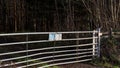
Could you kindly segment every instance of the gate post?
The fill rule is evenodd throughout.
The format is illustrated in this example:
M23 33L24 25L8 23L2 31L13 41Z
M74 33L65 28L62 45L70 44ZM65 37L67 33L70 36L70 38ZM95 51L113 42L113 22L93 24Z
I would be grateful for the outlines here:
M93 30L93 54L92 52L93 56L94 59L95 53L96 43L95 45L96 42L95 33L96 35L95 31L97 30Z
M98 59L100 56L100 46L101 42L100 44L101 40L100 42L101 38L101 34L102 36L101 30L102 29L98 28L98 38L97 45L98 43L97 48L98 52L97 50L98 54L97 52Z
M111 31L113 31L111 27L109 33L109 37L111 40L113 36L113 32Z

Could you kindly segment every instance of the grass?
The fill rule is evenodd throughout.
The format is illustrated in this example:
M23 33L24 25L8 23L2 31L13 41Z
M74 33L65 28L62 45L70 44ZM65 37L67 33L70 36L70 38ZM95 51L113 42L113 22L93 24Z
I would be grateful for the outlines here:
M28 62L28 64L32 64L41 62L41 60L34 60L36 61L32 61ZM34 68L44 66L49 64L45 63L44 64L40 64L35 66L31 66ZM15 62L19 62L27 60L31 60L31 58L23 58L25 59L20 59L16 61ZM6 64L14 64L11 66L11 65L8 67L12 68L16 68L17 66L16 64L15 66L13 61L12 63L10 62ZM61 68L57 66L52 66L50 67L46 67L49 68ZM0 66L3 66L4 68L4 65L1 61L0 63ZM25 65L26 65L26 63L22 64Z

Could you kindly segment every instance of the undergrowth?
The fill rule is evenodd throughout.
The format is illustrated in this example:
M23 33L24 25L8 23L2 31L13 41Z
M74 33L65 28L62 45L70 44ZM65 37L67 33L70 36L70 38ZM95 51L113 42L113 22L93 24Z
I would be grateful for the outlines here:
M103 38L101 41L101 54L100 58L95 58L91 63L94 65L99 66L105 68L120 68L120 51L119 47L120 47L118 40L113 37L109 38Z

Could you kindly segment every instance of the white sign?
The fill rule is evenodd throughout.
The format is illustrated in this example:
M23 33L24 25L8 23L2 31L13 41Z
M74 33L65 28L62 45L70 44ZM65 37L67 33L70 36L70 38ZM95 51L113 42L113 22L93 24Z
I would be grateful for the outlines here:
M49 40L55 40L55 34L54 33L50 33L49 36Z
M49 40L53 41L54 40L62 40L62 34L58 33L50 33L49 36Z
M62 40L62 34L56 34L55 36L55 40Z

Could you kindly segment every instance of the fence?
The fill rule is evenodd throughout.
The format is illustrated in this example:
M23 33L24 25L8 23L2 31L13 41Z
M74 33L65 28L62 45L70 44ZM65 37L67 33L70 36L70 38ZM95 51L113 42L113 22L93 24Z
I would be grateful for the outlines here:
M98 56L99 58L100 54L100 28L99 30L89 31L80 31L62 32L40 32L22 33L16 33L0 34L0 38L3 40L4 38L8 41L2 42L1 41L0 48L0 67L4 68L14 66L12 67L19 68L28 68L32 67L40 68L44 68L52 66L66 64L82 62L89 61L93 59L93 57ZM19 39L19 40L16 39L20 38ZM6 39L11 39L9 40ZM40 36L40 40L39 38ZM85 37L86 36L88 37ZM13 38L14 37L16 38ZM46 39L43 39L44 38ZM14 39L16 40L13 40Z
M119 34L120 36L120 32L118 31L113 31L112 27L108 32L103 32L102 35L103 38L112 38L112 37L116 38L120 38Z

